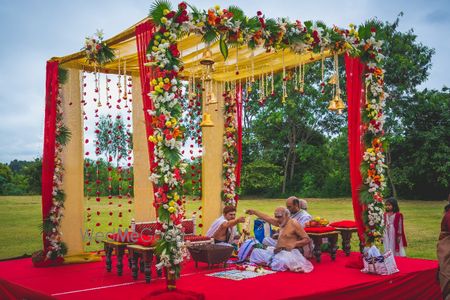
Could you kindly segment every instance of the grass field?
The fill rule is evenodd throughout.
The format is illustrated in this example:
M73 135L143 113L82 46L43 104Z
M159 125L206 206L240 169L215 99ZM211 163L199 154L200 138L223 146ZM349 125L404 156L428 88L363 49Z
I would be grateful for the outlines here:
M0 196L0 224L2 231L0 238L0 259L4 259L29 254L41 248L41 238L39 226L41 217L41 196ZM411 257L436 259L436 243L439 232L441 219L446 201L400 201L400 208L405 217L405 229L409 245L407 249L407 255ZM115 200L111 206L91 203L90 207L94 215L90 223L85 225L89 228L93 228L97 231L106 231L117 228L118 224L128 225L133 213L127 211L130 205L124 204L122 208L118 208L117 204L119 200ZM353 219L351 200L347 197L337 199L307 199L309 204L309 212L314 216L324 217L331 221L346 219ZM284 199L249 199L239 201L238 215L242 215L244 210L250 208L262 211L268 214L272 214L275 207L284 205ZM191 202L187 204L188 217L199 208L200 202ZM88 250L100 249L100 244L92 243ZM357 249L356 239L353 240L352 249ZM122 217L118 219L118 213L121 209L123 212ZM113 217L109 216L109 211L113 211ZM94 227L97 221L101 226ZM109 221L114 224L108 226ZM100 215L95 215L98 210ZM121 203L127 203L124 199ZM105 199L100 203L108 201Z

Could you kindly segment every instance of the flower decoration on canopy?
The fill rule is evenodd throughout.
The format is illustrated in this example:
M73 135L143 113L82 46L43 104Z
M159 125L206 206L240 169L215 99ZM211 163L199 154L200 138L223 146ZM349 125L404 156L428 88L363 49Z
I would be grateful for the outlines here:
M109 47L103 40L103 31L98 29L94 36L85 38L85 44L82 50L85 51L86 59L89 63L101 66L105 64L114 60L115 58L114 50Z

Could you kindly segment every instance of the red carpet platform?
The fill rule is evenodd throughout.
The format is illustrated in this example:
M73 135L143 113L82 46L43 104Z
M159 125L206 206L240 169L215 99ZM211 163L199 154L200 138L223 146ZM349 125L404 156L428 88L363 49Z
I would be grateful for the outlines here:
M398 258L397 262L400 272L389 276L380 276L364 274L357 269L346 268L345 264L357 255L353 252L349 259L340 251L336 260L332 262L327 254L323 254L321 264L314 263L315 270L308 274L299 274L288 272L281 272L256 278L237 281L206 276L204 274L219 272L220 268L208 270L205 264L199 264L199 268L195 269L193 262L187 262L183 269L182 278L177 281L177 288L203 294L207 300L226 299L361 299L367 300L372 299L421 299L442 299L436 277L437 262L430 260L403 258ZM52 296L58 299L141 299L150 293L165 288L165 278L156 278L156 272L152 274L151 284L145 284L143 273L135 282L131 277L131 273L125 263L123 276L117 276L114 268L112 273L107 273L103 262L90 263L46 268L33 268L30 258L0 262L0 299L15 299L7 297L17 290L27 295L26 299L50 299L44 295ZM32 298L29 293L35 293Z

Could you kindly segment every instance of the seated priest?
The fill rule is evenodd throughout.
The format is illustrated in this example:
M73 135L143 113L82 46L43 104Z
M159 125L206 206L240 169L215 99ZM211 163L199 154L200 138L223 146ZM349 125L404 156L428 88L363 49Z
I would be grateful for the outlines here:
M300 199L294 196L290 196L286 201L286 207L290 213L290 218L296 220L303 228L305 223L312 220L312 216L307 212L305 208L307 207L306 200ZM263 244L269 246L276 246L276 239L278 238L278 234L276 233L271 237L267 237L263 239ZM307 252L310 253L309 245L308 247ZM258 212L255 213L259 218Z
M236 240L239 239L238 232L236 226L239 223L245 223L245 217L236 218L236 208L233 206L225 206L223 209L223 215L215 220L207 232L206 236L213 238L216 244L222 244L232 246L236 244Z
M303 272L308 273L313 270L313 264L303 256L298 249L310 243L310 239L300 224L295 220L290 217L290 213L288 209L283 207L279 207L275 209L274 218L253 210L247 210L247 213L251 215L256 215L260 218L275 226L279 226L280 230L278 239L274 248L270 246L265 249L254 249L250 256L250 263L261 264L269 266L275 271L284 271L289 270L295 272Z

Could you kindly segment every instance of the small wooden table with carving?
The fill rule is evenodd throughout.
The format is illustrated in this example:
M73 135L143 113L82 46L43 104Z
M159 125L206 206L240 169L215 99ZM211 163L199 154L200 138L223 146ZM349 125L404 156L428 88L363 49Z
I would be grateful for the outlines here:
M345 228L335 227L336 230L340 232L342 240L342 248L346 255L347 256L349 256L351 251L351 241L352 233L357 232L357 228ZM362 246L360 242L360 248L360 252L362 252L362 248L361 247L365 247L364 246L363 244Z
M152 266L155 247L146 247L132 244L127 246L129 255L131 259L131 267L133 279L137 280L139 267L140 266L142 272L142 265L144 271L146 284L151 281L151 272ZM158 277L162 276L162 270L157 270ZM139 259L141 260L139 263Z
M324 238L328 238L330 244L330 248L329 250L332 261L334 261L336 257L337 247L337 245L336 247L339 231L329 231L331 232L315 233L311 232L307 232L308 236L313 240L314 244L314 248L313 253L315 257L317 262L321 262L321 258L322 250L321 252L322 239Z
M106 258L106 266L107 272L111 272L112 268L112 253L114 250L117 257L117 273L120 277L121 276L123 272L123 256L126 248L129 243L118 242L114 241L105 240L104 243L104 247ZM129 255L128 257L128 263L131 268L131 260Z

